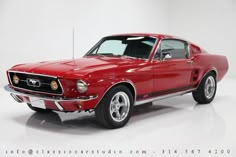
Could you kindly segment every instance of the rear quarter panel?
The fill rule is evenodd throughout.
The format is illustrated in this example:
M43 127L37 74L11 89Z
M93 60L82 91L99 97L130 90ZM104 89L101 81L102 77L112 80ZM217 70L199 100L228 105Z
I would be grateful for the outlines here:
M199 53L193 57L194 62L194 66L199 69L199 81L203 78L206 73L212 70L215 70L217 73L217 81L220 81L224 77L228 70L228 62L226 56L221 55L217 55L205 53Z

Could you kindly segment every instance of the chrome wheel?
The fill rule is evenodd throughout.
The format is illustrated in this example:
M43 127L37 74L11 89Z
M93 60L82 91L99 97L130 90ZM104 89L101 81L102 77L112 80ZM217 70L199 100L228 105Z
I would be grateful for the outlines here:
M216 85L215 80L213 76L210 76L206 79L204 87L204 92L207 99L211 99L213 96L215 92Z
M112 87L105 95L101 101L95 109L95 113L97 121L101 124L107 128L111 128L113 129L123 127L129 120L130 119L133 108L134 101L134 97L131 92L129 88L123 85L119 85Z
M124 92L119 92L115 94L112 98L110 104L110 114L112 119L117 122L121 122L121 121L125 120L125 119L128 115L130 107L130 103L129 96Z

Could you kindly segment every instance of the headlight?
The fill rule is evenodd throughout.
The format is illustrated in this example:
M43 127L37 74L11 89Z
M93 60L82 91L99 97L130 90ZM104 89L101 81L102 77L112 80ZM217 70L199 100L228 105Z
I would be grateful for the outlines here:
M18 76L14 75L13 78L13 80L14 84L18 84L20 80Z
M58 85L56 81L51 81L50 85L52 90L57 90L58 89Z
M84 81L80 80L78 80L77 83L77 89L80 93L84 93L88 90L88 86Z

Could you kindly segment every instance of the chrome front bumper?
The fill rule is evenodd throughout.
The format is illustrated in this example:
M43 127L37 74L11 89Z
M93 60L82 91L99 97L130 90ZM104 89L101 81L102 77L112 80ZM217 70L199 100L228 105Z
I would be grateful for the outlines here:
M45 100L54 102L54 103L57 107L59 110L63 111L63 107L60 104L60 102L69 102L74 101L83 102L93 100L97 98L97 95L86 96L82 96L75 98L70 98L56 97L52 97L40 95L30 94L22 92L17 91L10 87L8 86L10 85L5 85L7 86L4 86L5 91L9 92L12 97L18 102L20 103L21 102L25 102L18 97L18 96L22 96L31 97L35 98L39 100Z

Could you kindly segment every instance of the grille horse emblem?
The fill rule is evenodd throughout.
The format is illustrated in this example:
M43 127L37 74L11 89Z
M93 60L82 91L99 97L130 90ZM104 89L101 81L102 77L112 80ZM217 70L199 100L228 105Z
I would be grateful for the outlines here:
M41 85L39 80L30 78L27 78L27 85L29 86L36 87L40 87L40 85Z

